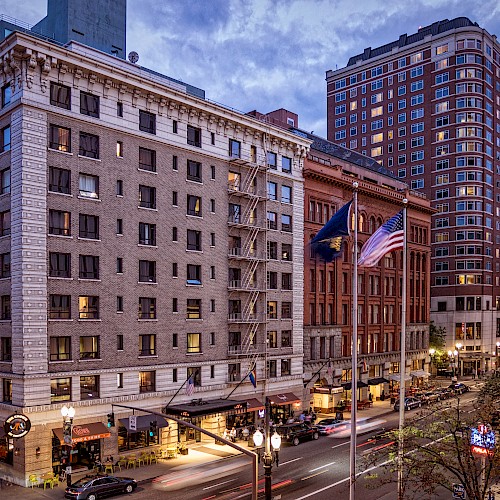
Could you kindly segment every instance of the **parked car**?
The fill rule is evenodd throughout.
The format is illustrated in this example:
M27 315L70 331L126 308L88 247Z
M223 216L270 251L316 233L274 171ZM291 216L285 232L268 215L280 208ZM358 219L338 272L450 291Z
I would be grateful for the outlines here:
M342 429L346 427L346 421L333 418L328 418L319 421L316 425L318 430L321 435L327 435L333 433Z
M442 388L436 389L436 392L439 393L441 401L442 400L447 399L453 396L454 395L454 391L448 387L444 388Z
M440 394L437 392L431 391L430 391L423 393L420 397L421 403L429 404L435 402L440 401Z
M406 397L404 401L404 406L405 410L410 410L414 408L420 408L422 404L422 403L419 399L412 397ZM399 411L400 407L400 403L398 398L394 405L394 409L395 411Z
M118 477L103 475L87 476L80 479L65 489L65 498L76 500L96 500L105 496L109 496L114 494L131 493L136 489L137 483L135 479Z
M308 424L298 422L300 423L294 423L281 425L276 427L276 431L281 437L283 441L288 442L296 446L302 441L310 439L317 440L319 437L319 432L316 426L312 426Z
M462 394L466 392L470 391L470 389L466 384L458 382L450 385L449 388L453 390L455 394Z

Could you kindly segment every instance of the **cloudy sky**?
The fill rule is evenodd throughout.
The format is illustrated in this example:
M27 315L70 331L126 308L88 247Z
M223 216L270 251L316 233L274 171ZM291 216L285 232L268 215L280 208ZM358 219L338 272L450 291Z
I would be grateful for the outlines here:
M403 33L415 33L418 28L442 19L466 16L489 32L500 36L500 9L498 0L378 0L127 0L127 51L135 50L140 56L139 64L204 89L207 98L245 112L255 109L266 112L283 107L298 114L300 128L326 136L326 89L325 74L327 70L344 67L350 56L360 53L367 47L376 47L395 40ZM0 13L33 25L45 16L47 0L0 0Z

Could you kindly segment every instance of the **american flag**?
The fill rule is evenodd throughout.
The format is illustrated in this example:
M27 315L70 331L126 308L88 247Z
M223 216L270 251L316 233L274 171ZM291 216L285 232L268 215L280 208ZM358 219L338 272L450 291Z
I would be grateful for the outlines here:
M404 243L403 218L403 211L400 211L375 231L362 247L360 257L357 264L362 267L374 267L385 254L389 252L403 247Z
M192 375L188 378L186 386L186 395L191 396L193 395L195 386L194 384L193 375Z

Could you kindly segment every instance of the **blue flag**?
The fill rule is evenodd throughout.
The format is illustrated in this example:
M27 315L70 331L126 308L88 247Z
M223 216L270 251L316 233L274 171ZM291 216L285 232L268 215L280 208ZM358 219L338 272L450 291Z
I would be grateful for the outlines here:
M256 368L254 367L249 373L249 378L251 382L255 389L257 386L257 381L256 372Z
M311 241L311 245L314 252L322 257L326 262L330 262L341 254L343 237L349 235L349 211L352 200L338 210L332 217Z

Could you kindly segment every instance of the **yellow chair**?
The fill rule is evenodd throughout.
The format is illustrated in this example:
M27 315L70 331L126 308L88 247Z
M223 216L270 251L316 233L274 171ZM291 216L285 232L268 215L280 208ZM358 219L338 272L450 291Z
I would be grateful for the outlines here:
M127 467L127 459L124 457L119 457L117 464L117 467L118 465L120 472L122 467L125 468Z
M144 457L145 456L141 455L137 457L136 458L136 462L138 467L145 464Z
M113 474L114 473L114 469L113 464L110 463L105 465L105 472L106 474L109 473Z
M53 479L52 481L53 485L54 486L58 487L59 485L59 474L56 474Z
M150 464L155 463L157 464L158 462L158 457L156 453L151 453L149 457L149 462Z
M43 485L44 491L48 485L49 486L52 489L54 485L53 482L54 478L54 474L52 473L47 473L43 478Z
M39 479L37 475L35 474L30 474L29 477L29 484L32 489L35 485L38 486L39 484Z
M136 466L136 461L135 456L131 456L127 457L127 469L131 468L135 468Z
M176 447L174 448L167 448L167 457L168 459L172 458L176 458L177 456L177 449Z

